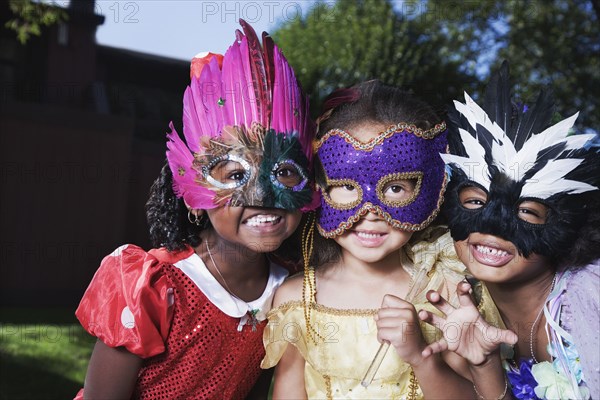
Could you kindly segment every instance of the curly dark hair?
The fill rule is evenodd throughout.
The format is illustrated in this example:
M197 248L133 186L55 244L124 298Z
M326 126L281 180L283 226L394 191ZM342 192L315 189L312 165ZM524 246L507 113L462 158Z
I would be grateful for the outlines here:
M336 90L325 100L321 115L317 120L318 124L317 139L321 138L330 130L335 128L349 131L362 124L367 123L393 125L403 122L414 125L424 130L431 129L442 120L432 107L409 92L394 86L387 85L377 80L372 80L361 83L349 88ZM341 254L341 247L332 239L327 239L316 233L314 239L314 248L311 260L312 265L320 265L338 260ZM325 186L325 173L317 156L315 162L315 180L318 185ZM441 224L439 217L431 225Z
M182 250L188 245L194 247L200 244L200 233L204 227L191 223L188 219L188 210L184 203L183 199L177 197L173 190L173 178L169 166L166 162L158 177L153 184L150 190L150 196L146 204L146 216L149 227L150 238L154 247L164 247L171 251ZM206 222L208 225L208 218Z
M580 223L571 243L564 252L559 252L556 262L560 267L575 268L582 267L600 258L600 191L596 191L585 193L578 195L569 195L565 196L566 201L571 201L582 206L576 209L579 213L577 220Z

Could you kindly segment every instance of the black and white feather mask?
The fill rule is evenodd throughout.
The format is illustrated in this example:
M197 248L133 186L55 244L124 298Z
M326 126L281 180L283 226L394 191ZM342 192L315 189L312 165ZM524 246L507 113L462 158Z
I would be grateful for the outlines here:
M553 106L549 96L542 92L533 107L518 106L511 101L508 74L508 63L505 62L488 84L483 109L465 92L465 103L454 102L454 109L450 112L449 136L450 153L440 155L451 171L451 181L447 191L446 210L452 235L455 240L464 240L473 232L490 234L512 242L525 257L535 253L550 257L565 255L585 218L586 207L597 206L585 203L581 194L597 190L600 183L600 154L588 143L596 138L596 134L570 134L578 113L549 127ZM485 192L485 201L474 208L465 207L460 194L468 187L476 187ZM524 215L522 205L527 202L541 204L546 213L534 223Z

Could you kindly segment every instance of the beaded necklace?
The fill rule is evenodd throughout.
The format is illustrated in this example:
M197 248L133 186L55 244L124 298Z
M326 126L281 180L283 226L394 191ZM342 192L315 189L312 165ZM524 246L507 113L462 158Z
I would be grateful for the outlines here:
M244 300L238 296L231 290L216 263L213 257L207 240L205 240L206 249L210 259L217 273L221 279L224 285L224 287L231 297L243 302L247 305L248 309L247 316L248 316L247 325L252 325L252 331L256 331L258 323L257 315L260 310L256 308L254 309Z

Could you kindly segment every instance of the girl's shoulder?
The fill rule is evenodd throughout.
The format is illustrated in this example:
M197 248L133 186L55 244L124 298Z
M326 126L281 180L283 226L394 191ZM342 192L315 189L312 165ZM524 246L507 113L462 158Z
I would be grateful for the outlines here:
M169 252L165 249L157 249L147 252L138 246L129 244L121 246L105 257L84 294L75 314L85 330L111 347L124 346L131 352L142 357L149 357L164 352L164 341L168 334L172 315L173 291L163 267L188 257L194 252L191 248L176 252Z
M173 264L191 256L194 252L193 248L187 246L184 250L170 251L165 248L150 249L148 252L139 246L132 244L126 244L117 248L103 259L97 272L105 272L114 268L130 270L141 269L147 272L149 267L161 263Z
M294 301L302 300L303 287L304 283L303 276L303 272L300 272L287 278L276 291L273 301L273 308L276 308L282 304Z
M585 266L569 270L564 274L565 284L565 304L574 308L589 309L599 310L600 306L600 260L596 260Z
M590 264L580 267L569 269L569 273L568 280L570 284L574 283L589 284L596 285L600 284L600 259L591 262Z

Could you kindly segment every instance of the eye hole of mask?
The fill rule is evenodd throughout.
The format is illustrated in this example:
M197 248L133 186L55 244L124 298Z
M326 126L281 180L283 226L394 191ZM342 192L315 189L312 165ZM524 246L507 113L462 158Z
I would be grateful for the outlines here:
M385 185L382 191L384 199L389 202L400 202L409 199L414 195L417 183L417 179L400 179L402 180L392 181Z
M336 180L328 181L328 185L325 198L333 207L340 206L344 208L353 208L361 202L362 198L362 189L358 183L354 181L345 179L343 180Z
M272 171L271 180L276 186L288 188L297 191L302 190L307 183L308 179L302 168L292 160L284 160L286 161L279 162L275 164Z
M403 207L413 202L419 194L422 182L422 178L423 174L420 172L403 172L401 173L394 173L381 178L377 185L376 192L379 199L386 205L394 207Z
M249 180L251 172L248 162L237 156L228 155L223 158L218 158L210 162L203 170L204 177L211 184L221 189L229 189L239 187L243 185Z
M545 224L547 220L549 208L545 205L537 201L531 200L524 200L518 205L517 210L517 214L520 219L527 222L534 224Z
M482 189L478 187L474 186L467 186L460 189L459 194L459 199L460 203L464 208L469 209L478 209L483 207L487 202L487 193Z

